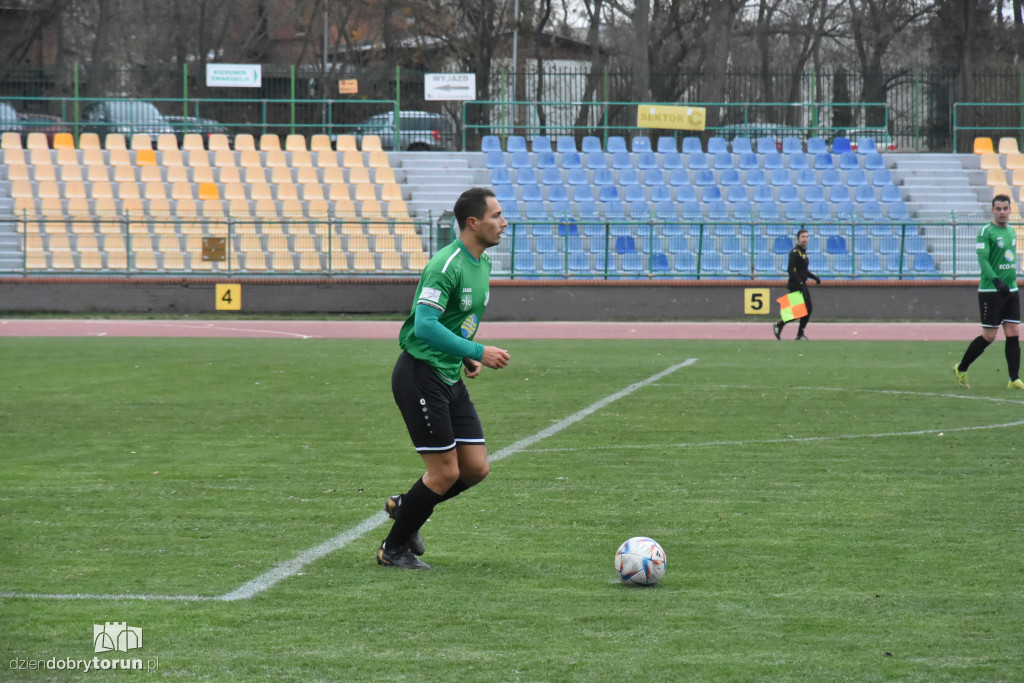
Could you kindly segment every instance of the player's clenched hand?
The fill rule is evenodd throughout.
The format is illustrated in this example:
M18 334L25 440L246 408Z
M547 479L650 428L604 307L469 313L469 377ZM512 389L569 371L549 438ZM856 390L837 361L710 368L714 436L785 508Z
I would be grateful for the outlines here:
M508 351L497 347L489 346L485 346L481 361L483 365L493 369L499 369L503 368L509 363L510 357Z
M1002 296L1009 296L1010 292L1010 289L1008 285L1000 279L996 279L994 283L996 289L998 293Z
M466 378L471 379L479 375L483 366L480 362L469 358L463 358L463 362Z

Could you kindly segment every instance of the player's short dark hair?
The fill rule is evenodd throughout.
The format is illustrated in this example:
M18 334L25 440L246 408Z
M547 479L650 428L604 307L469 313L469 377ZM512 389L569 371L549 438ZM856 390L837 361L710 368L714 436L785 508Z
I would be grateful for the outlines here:
M801 234L805 234L805 233L809 234L808 230L804 228L800 228L802 229L799 229L796 235L797 239Z
M454 206L454 212L460 231L465 229L468 218L473 217L479 219L483 219L486 212L488 197L495 197L495 193L491 189L484 187L473 187L463 192L457 200Z
M992 202L992 206L993 208L996 202L1006 202L1012 204L1012 199L1008 195L1004 194L998 194L993 197Z

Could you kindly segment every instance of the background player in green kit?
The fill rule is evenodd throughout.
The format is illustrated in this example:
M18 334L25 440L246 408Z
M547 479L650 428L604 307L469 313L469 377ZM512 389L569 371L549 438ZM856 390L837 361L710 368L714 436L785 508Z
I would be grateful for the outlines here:
M467 378L475 378L484 366L498 370L509 364L509 353L504 349L479 344L473 340L489 298L490 259L484 249L498 245L507 223L494 193L486 188L470 188L455 202L454 211L460 230L458 239L436 253L427 264L416 291L412 311L401 328L399 342L402 350L392 375L392 391L414 445L428 471L404 494L389 497L384 508L395 522L376 554L379 565L411 569L430 569L418 556L425 552L419 529L438 505L485 479L490 468L482 427L462 377L463 369Z
M1008 196L1000 194L992 199L992 212L993 220L979 231L977 239L977 252L981 271L978 296L981 316L982 334L971 342L962 359L953 369L956 380L961 387L969 388L967 373L969 367L993 341L1002 325L1005 338L1005 354L1009 375L1008 389L1024 389L1024 383L1019 379L1020 361L1019 332L1020 314L1020 302L1016 276L1016 231L1008 223L1012 203Z

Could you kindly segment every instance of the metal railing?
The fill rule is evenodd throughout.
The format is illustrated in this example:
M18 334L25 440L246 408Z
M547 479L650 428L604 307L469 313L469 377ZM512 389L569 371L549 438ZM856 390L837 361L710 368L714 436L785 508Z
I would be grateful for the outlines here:
M1024 103L996 103L966 102L953 104L953 151L971 152L974 137L992 137L996 138L1005 137L1014 138L1019 144L1024 133Z

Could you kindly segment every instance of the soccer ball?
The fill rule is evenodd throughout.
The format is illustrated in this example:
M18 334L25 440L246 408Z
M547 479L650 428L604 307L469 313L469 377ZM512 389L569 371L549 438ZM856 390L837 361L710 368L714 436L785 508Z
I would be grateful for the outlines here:
M614 560L614 567L623 581L628 584L643 585L653 585L664 576L666 568L666 554L662 547L653 539L645 537L633 537L624 542L616 552Z

